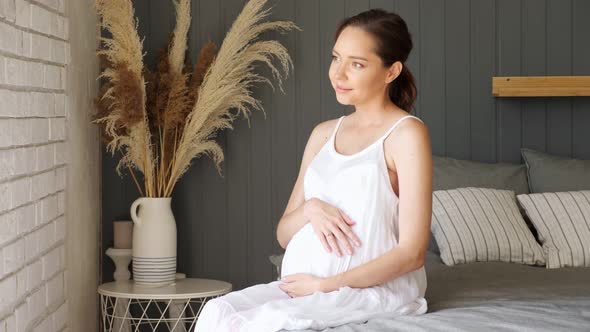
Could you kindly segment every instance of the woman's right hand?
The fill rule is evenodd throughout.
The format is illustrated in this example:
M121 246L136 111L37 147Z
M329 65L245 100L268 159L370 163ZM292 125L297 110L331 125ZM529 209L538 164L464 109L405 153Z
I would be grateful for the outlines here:
M338 256L342 256L342 250L341 246L346 250L349 255L352 255L352 244L360 247L361 243L357 235L353 232L351 228L356 222L339 209L317 198L313 198L305 202L304 211L304 216L312 225L314 231L320 240L325 249L329 252L335 251Z

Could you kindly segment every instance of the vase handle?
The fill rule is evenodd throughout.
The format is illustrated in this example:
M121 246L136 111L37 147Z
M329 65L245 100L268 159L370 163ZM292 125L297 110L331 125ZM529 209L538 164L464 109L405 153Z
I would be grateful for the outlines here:
M145 198L141 197L137 199L136 199L131 206L130 213L131 213L131 217L134 223L139 226L141 225L141 221L137 214L137 209L144 199Z

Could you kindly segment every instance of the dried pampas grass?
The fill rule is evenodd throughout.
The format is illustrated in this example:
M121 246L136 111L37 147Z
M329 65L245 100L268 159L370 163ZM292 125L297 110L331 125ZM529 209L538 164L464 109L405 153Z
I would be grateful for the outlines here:
M119 176L123 167L129 168L141 194L150 197L170 197L177 181L189 168L192 160L206 154L213 159L220 175L221 169L220 165L224 158L222 148L213 140L218 130L233 129L232 123L241 113L249 121L250 109L264 110L260 102L251 96L250 89L256 82L267 82L275 90L270 80L253 72L253 62L260 61L269 66L283 93L282 80L286 78L293 66L286 48L275 40L260 41L256 40L262 32L276 30L283 33L292 29L301 29L289 21L261 22L270 14L270 9L262 10L268 0L251 0L247 2L227 33L218 52L215 44L209 41L201 48L196 66L192 67L186 58L187 36L190 24L190 0L172 0L176 10L177 23L166 50L160 53L156 70L151 71L143 65L142 44L137 32L137 23L134 18L133 9L129 0L96 0L95 7L101 18L101 27L111 32L112 38L101 38L104 48L97 51L104 69L100 77L106 80L96 101L98 111L93 122L99 124L108 152L120 151L123 155L117 167ZM133 170L143 172L145 193L139 184ZM274 56L280 61L280 68L276 68L271 61Z
M104 62L107 66L99 77L107 80L106 88L102 90L100 101L102 107L97 115L96 123L102 124L103 134L108 140L107 149L114 155L115 151L120 151L124 153L117 167L117 171L120 175L121 168L125 166L131 170L136 169L144 174L145 182L145 196L152 196L154 191L153 182L153 163L151 142L145 107L145 86L142 74L143 67L142 50L142 45L137 32L133 9L130 1L122 0L96 0L95 7L98 13L102 17L101 26L111 32L112 38L100 37L105 47L97 52L99 56L103 56Z

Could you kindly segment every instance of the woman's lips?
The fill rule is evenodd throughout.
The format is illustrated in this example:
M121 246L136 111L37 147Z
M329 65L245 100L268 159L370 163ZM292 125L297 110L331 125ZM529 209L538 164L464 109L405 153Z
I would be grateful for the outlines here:
M345 93L352 90L353 89L348 89L342 88L338 86L336 86L336 91L341 93Z

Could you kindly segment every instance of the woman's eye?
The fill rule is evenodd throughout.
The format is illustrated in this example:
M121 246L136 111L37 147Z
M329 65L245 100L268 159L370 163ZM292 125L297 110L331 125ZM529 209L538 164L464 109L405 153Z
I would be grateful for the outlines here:
M355 68L360 69L364 67L364 65L361 65L363 64L357 62L353 62L352 64ZM332 61L336 60L337 56L333 55L331 57Z

